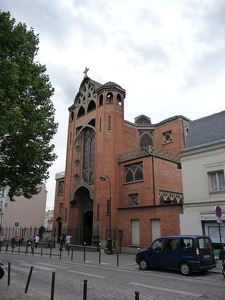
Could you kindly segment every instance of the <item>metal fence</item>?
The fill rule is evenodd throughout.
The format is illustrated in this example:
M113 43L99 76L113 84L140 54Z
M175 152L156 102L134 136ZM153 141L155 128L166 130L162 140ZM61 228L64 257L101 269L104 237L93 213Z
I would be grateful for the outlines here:
M4 241L10 243L11 239L14 238L19 237L19 244L22 245L24 240L25 242L29 237L33 238L38 234L40 238L40 242L52 242L54 245L60 242L60 236L58 233L58 229L54 227L51 231L45 230L41 235L38 227L34 226L26 227L15 227L17 226L9 227L0 227L0 236L3 236ZM84 230L80 230L75 228L67 228L62 230L61 234L67 235L68 234L72 236L71 240L71 244L76 245L82 245L85 243L90 246L97 246L101 242L105 241L105 245L102 246L106 246L107 242L107 238L110 234L106 228L105 237L101 237L93 233L93 231L88 229ZM121 231L112 229L111 235L113 247L121 247L122 235L123 235Z

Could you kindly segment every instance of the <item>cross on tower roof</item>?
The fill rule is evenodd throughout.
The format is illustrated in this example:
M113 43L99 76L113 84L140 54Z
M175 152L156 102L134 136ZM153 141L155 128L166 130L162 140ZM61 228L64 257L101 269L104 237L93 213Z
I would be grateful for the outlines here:
M85 74L84 77L87 77L87 72L90 70L86 67L83 73Z

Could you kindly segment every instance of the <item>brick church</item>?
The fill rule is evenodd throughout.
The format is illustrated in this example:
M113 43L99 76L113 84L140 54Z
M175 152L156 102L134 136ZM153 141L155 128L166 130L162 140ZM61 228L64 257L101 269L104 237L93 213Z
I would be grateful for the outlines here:
M183 211L182 177L179 154L184 148L187 130L190 120L180 115L169 118L153 125L149 116L141 115L136 117L134 123L124 120L124 112L126 93L125 89L115 82L109 82L102 84L93 80L86 73L73 102L69 108L68 133L65 172L56 173L56 181L54 218L54 226L57 235L68 233L73 236L72 243L79 245L92 245L101 242L101 247L111 251L115 248L130 251L136 247L146 248L154 238L165 235L180 234L179 216Z

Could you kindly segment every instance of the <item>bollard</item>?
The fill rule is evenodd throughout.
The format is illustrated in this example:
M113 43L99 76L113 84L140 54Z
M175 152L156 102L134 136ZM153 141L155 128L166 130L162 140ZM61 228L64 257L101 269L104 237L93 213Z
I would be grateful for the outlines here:
M27 293L30 281L32 273L34 267L32 266L31 266L28 278L25 290L25 293Z
M52 251L52 247L50 247L50 257L51 259Z
M41 258L43 254L43 247L41 247Z
M117 249L117 267L119 267L119 251Z
M86 259L86 242L84 242L84 263Z
M51 294L51 300L54 300L54 294L55 280L55 272L52 272L52 279Z
M28 246L26 244L26 248L25 253L28 254Z
M60 258L61 260L62 252L61 247L59 250L60 252Z
M99 243L99 248L98 246L99 252L99 264L101 264L101 243Z
M135 291L135 300L139 300L139 292L137 291Z
M71 250L71 260L73 260L73 247Z
M6 253L8 250L8 243L6 246Z
M20 253L20 245L19 243L18 254Z
M10 286L10 276L11 268L11 264L12 263L8 262L8 286Z
M87 300L87 280L84 280L84 284L83 293L83 300Z

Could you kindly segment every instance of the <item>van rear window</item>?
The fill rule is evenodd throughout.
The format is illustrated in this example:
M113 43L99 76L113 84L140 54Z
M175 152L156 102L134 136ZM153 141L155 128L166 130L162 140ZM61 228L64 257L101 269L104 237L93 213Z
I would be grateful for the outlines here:
M201 250L212 250L212 246L211 241L209 238L198 238L198 243L200 251Z

